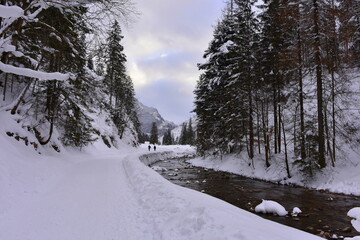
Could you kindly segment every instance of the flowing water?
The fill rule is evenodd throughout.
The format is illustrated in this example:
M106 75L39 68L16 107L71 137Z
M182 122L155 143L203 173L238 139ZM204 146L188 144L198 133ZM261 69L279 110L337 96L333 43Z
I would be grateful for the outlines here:
M351 225L347 212L354 207L360 207L360 197L328 193L291 186L276 184L247 178L234 174L211 170L192 166L183 159L168 159L170 160L156 162L152 166L165 178L178 185L203 192L246 210L255 213L253 209L261 203L262 199L275 201L282 204L290 213L294 207L299 207L303 212L296 217L288 216L282 217L266 214L258 214L264 218L318 235L328 239L341 239L344 237L351 237L360 235Z

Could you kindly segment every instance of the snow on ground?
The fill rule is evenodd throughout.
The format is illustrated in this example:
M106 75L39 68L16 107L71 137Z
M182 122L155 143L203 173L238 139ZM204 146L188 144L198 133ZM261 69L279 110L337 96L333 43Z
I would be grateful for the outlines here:
M205 158L199 157L189 161L194 165L233 173L241 175L246 177L253 178L285 184L292 184L320 190L327 190L334 192L347 194L360 195L360 161L358 160L339 159L335 168L328 166L312 178L302 175L301 171L299 171L295 165L290 168L295 170L291 173L292 177L289 179L287 176L283 154L273 155L271 161L271 166L268 168L265 167L265 162L262 156L256 155L253 162L248 158L247 153L243 153L238 155L225 155L221 158L218 156L208 156ZM356 153L352 152L353 156L349 156L349 159L360 159L360 156L356 155Z
M269 221L210 196L172 184L148 167L138 159L143 155L149 153L145 145L137 149L121 145L119 150L107 147L99 142L81 152L63 148L61 153L44 149L39 153L29 146L5 135L4 132L8 126L2 122L0 129L0 239L13 240L103 240L109 239L142 240L214 239L269 240L313 240L322 238ZM152 161L161 156L179 156L182 151L189 155L194 151L189 147L166 147L158 146L158 151L147 158Z
M274 201L270 200L262 200L262 203L261 203L255 207L255 212L260 213L268 214L272 214L280 216L286 216L288 213L282 205Z

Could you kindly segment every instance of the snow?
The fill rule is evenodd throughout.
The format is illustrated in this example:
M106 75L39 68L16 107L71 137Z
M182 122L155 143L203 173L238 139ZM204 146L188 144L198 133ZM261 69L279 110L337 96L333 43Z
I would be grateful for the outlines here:
M157 109L152 107L149 107L137 100L136 103L136 107L138 115L139 120L141 124L141 130L143 133L150 134L153 121L154 122L155 122L158 128L159 137L160 136L161 136L169 129L173 129L176 125L172 122L166 120L162 117Z
M339 158L334 169L330 164L324 169L316 174L313 178L308 178L294 165L290 163L292 177L288 179L284 162L284 154L280 154L272 155L271 164L270 168L266 168L264 159L262 155L255 154L253 165L246 152L246 151L239 154L233 154L225 155L221 158L218 156L212 156L200 157L190 160L190 163L196 166L238 174L246 177L264 180L282 184L290 184L320 190L327 190L331 192L356 195L360 196L360 167L359 156L350 149L344 147L344 151L349 155L345 158L341 159Z
M351 221L351 222L354 228L359 232L360 232L360 207L356 207L349 210L350 211L346 214L350 217L354 219L352 220Z
M152 166L151 168L156 171L167 171L167 169L163 167L156 166Z
M27 68L17 67L0 62L0 70L4 72L34 78L36 78L40 80L56 80L63 81L67 80L72 77L71 74L65 74L57 72L51 73L43 72L30 69Z
M344 240L360 240L360 236L355 236L357 237L349 238L344 238Z
M255 208L255 212L260 213L267 213L276 215L281 216L286 216L288 213L283 206L276 202L271 200L262 200L262 203L256 206Z
M301 208L295 207L294 207L292 211L291 215L295 217L299 214L303 212L299 209Z
M316 240L321 238L262 218L231 205L225 202L202 193L172 184L146 165L158 158L194 154L194 149L187 146L158 146L158 151L149 153L145 144L139 148L133 148L125 144L120 144L120 150L107 147L99 141L80 152L67 148L62 148L61 154L40 145L41 155L30 146L7 136L5 132L11 130L23 136L27 130L20 127L9 113L0 112L0 145L1 149L0 166L0 239L15 240L104 240L117 239L138 240L165 239L178 240L183 239L192 240L238 239L247 240L288 240Z
M232 45L234 44L234 42L230 40L229 40L221 46L219 50L221 50L219 51L223 53L227 53L229 52L228 48Z
M18 18L24 15L24 10L17 6L8 6L0 5L0 17L3 18L12 18L10 17Z

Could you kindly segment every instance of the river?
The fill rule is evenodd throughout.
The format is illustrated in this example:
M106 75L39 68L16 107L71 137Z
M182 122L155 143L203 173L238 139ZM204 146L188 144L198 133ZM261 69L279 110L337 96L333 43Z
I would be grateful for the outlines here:
M292 186L276 184L247 178L234 174L191 166L185 159L169 159L165 161L160 161L150 165L165 178L178 185L206 193L241 208L254 213L254 208L261 203L262 199L275 201L282 204L290 213L294 207L299 207L303 212L296 217L289 216L281 217L268 214L257 214L262 217L286 225L318 235L328 239L341 239L360 235L352 226L347 213L351 208L360 206L360 197L323 192Z

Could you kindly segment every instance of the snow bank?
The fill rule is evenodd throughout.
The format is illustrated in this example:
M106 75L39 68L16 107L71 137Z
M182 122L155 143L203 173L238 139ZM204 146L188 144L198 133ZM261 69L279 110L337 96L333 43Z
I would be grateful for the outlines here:
M354 228L359 232L360 232L360 207L355 207L357 208L353 208L347 213L347 217L348 216L352 218L354 218L351 222Z
M356 236L352 238L344 238L344 240L360 240L360 236Z
M176 157L177 155L178 154L170 151L166 151L162 152L148 153L140 156L139 158L144 164L148 166L154 163L159 161L163 161L167 159Z
M286 216L288 213L283 206L278 203L274 201L268 200L262 200L262 203L256 206L255 208L255 212L260 213L268 213L280 216Z
M155 151L151 152L153 148L151 148L151 151L148 151L148 144L146 143L140 146L140 147L144 153L139 157L141 161L142 162L146 165L148 166L158 161L163 161L167 159L176 158L183 158L192 157L194 156L196 152L195 148L187 145L175 145L165 146L161 145L157 146L157 151Z
M358 163L354 160L338 159L335 168L328 166L322 171L317 173L314 177L310 179L303 175L296 166L292 166L291 176L290 180L287 176L286 168L284 166L284 155L282 154L273 155L271 161L271 166L267 169L262 155L256 155L254 158L254 166L248 157L246 152L236 155L235 154L222 156L222 160L219 156L209 156L205 158L196 158L189 161L192 165L238 174L247 177L283 184L290 184L310 188L321 190L326 190L337 193L351 194L360 196L360 174L360 163ZM357 155L352 155L349 159L360 159ZM351 152L350 148L347 152Z

